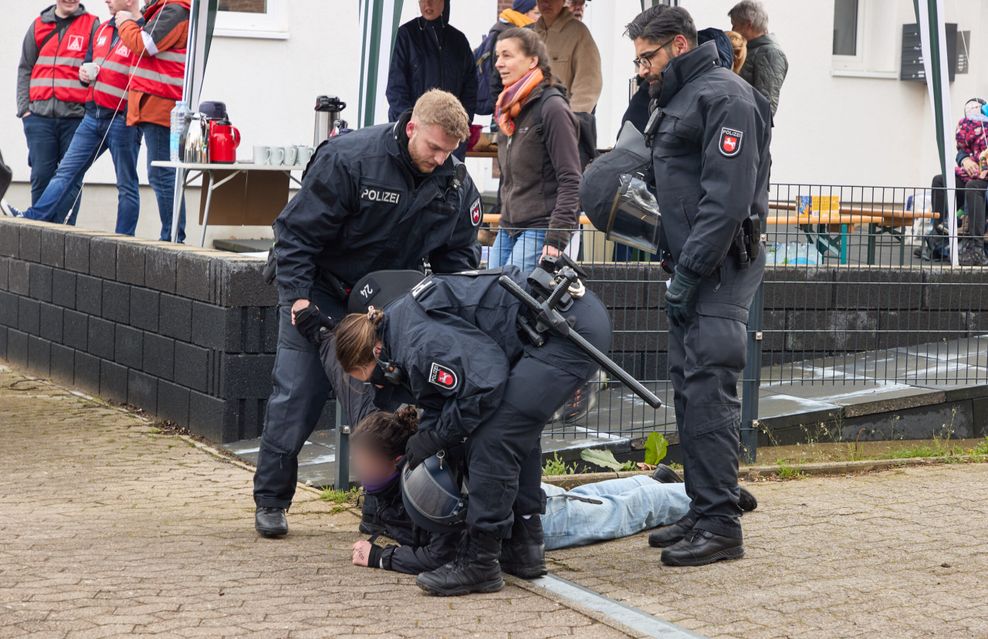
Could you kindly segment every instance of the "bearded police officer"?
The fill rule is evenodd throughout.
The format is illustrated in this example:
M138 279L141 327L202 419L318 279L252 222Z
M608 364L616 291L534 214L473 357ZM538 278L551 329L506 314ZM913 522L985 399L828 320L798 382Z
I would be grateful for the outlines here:
M269 400L254 480L255 528L266 537L279 537L288 533L287 516L297 482L298 454L319 418L331 385L351 425L373 409L373 395L338 371L325 374L312 341L324 326L342 318L352 285L369 272L385 269L422 269L424 259L435 272L455 272L478 267L480 252L475 236L481 219L481 200L463 165L450 155L470 134L467 114L455 96L435 89L423 95L396 123L371 127L334 138L320 146L307 168L301 189L275 221L274 257L279 298L279 336L273 374L273 390Z
M767 212L770 158L771 116L769 101L729 70L718 65L718 51L712 42L696 46L696 28L687 10L676 7L642 18L648 22L633 31L639 74L650 82L653 108L645 133L651 147L657 200L661 212L665 251L674 270L664 298L670 323L669 360L690 510L679 522L655 531L648 540L652 546L665 548L660 559L667 565L699 565L743 556L738 479L740 405L736 384L745 365L747 313L764 271L764 252L759 250L761 225Z

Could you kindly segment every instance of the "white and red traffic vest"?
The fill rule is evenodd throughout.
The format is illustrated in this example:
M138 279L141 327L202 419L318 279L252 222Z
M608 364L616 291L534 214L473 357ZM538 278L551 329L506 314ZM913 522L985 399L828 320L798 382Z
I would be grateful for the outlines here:
M131 70L137 56L118 37L114 43L115 29L109 22L102 25L97 32L93 46L93 61L101 67L92 88L91 100L101 107L115 111L125 111L127 103L127 93Z
M72 20L61 35L50 36L57 27L55 22L44 22L40 16L35 20L34 27L35 42L39 49L39 56L31 72L29 97L31 101L46 101L54 98L64 102L85 104L89 89L79 81L79 70L85 59L90 42L93 26L97 19L93 14L85 13Z
M176 47L165 51L160 51L154 56L147 54L141 56L134 71L134 76L131 86L132 90L176 101L182 98L187 52L186 45L182 43L181 48ZM187 10L191 9L190 0L160 0L150 7L144 15L145 24L153 24L155 15L165 6L170 4L183 6Z

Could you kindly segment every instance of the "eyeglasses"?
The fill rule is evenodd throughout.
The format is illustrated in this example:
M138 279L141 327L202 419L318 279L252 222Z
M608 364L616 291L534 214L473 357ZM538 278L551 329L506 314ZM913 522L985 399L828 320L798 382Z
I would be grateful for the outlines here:
M633 60L636 70L638 67L651 68L651 60L658 52L666 47L675 40L675 35L663 44L652 50L645 52Z

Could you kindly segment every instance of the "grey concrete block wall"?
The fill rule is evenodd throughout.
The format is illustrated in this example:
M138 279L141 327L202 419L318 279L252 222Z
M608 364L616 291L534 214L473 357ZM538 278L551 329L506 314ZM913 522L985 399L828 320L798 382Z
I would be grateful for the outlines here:
M116 401L129 403L221 443L256 436L261 432L277 337L276 294L261 278L261 262L232 254L0 217L0 357L23 369ZM772 268L766 272L763 366L845 352L871 350L933 341L945 330L952 337L988 331L988 291L980 271L969 269L935 271L824 267L812 268ZM667 320L661 309L667 275L656 263L588 264L589 285L610 309L614 334L612 357L638 378L668 379ZM331 425L334 409L331 402L324 411L320 426Z
M230 441L259 435L269 391L277 328L274 290L262 282L259 262L220 252L134 239L111 234L20 220L0 219L0 357L27 371L96 394L108 400L134 405L215 441Z

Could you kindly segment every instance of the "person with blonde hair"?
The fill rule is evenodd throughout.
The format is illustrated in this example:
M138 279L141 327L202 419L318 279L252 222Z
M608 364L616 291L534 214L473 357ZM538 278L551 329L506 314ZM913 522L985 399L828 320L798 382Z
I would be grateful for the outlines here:
M477 268L480 254L475 235L482 216L480 197L463 164L450 155L469 135L469 123L466 112L455 95L431 89L394 123L370 127L338 136L322 143L308 165L301 188L274 222L275 244L269 261L279 294L279 337L272 376L273 390L268 401L254 481L255 529L264 537L281 537L288 533L286 513L295 492L299 452L319 419L331 388L351 425L372 409L373 394L351 384L341 370L324 373L315 345L321 332L343 317L354 283L372 271L390 269L423 270L426 259L434 272L447 273Z

